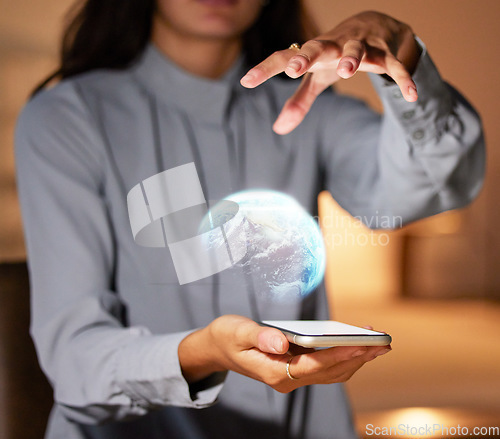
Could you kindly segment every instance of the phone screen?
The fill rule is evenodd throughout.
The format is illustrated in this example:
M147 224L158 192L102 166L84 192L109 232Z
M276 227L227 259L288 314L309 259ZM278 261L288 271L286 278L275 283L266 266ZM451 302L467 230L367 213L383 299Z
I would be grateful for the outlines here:
M311 320L277 320L275 321L263 321L264 325L271 326L301 335L317 336L330 335L373 335L377 334L381 335L386 333L371 330L350 325L336 321L322 320L315 321Z

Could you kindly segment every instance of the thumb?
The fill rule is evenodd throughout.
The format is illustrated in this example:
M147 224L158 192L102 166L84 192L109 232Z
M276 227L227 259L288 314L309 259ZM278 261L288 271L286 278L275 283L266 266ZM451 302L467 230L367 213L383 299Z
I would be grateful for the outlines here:
M288 351L289 347L288 341L286 337L282 332L277 329L273 328L260 327L258 331L255 345L260 351L273 354L284 354Z
M336 73L332 74L331 72L318 71L313 73L308 72L303 78L300 85L292 96L286 102L283 108L273 126L273 130L278 134L282 135L287 134L296 128L303 120L318 96L325 90L340 78Z
M279 329L265 326L262 326L253 320L240 316L224 316L217 319L225 322L230 320L230 325L225 325L225 328L231 327L233 335L236 336L236 343L243 349L247 349L256 348L262 352L274 354L283 354L287 352L290 347L285 335Z

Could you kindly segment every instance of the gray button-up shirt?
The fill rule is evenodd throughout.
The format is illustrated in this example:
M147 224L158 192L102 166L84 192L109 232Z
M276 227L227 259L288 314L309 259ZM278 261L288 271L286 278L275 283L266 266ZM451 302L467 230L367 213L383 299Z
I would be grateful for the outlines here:
M142 248L134 242L127 215L126 196L130 189L153 174L194 161L207 199L217 200L244 188L267 188L291 194L314 216L317 212L317 194L326 188L347 211L373 225L382 217L395 219L393 226L467 204L478 194L483 178L484 156L481 124L476 113L453 88L442 81L425 50L414 76L420 94L417 102L409 103L402 99L396 85L374 76L374 84L385 106L384 116L377 115L360 102L328 91L320 95L302 124L287 136L276 135L270 128L285 100L292 94L298 82L276 78L251 91L240 86L241 61L221 80L213 81L195 77L179 69L151 45L136 64L122 71L99 70L76 76L38 94L24 109L17 128L16 143L19 191L25 225L32 289L32 332L42 366L54 388L55 403L46 438L152 438L279 437L286 423L297 436L302 428L310 438L346 438L355 437L341 385L300 388L293 398L272 391L261 383L236 374L216 374L198 386L189 386L182 377L176 346L188 332L213 320L219 314L232 313L267 319L328 318L323 287L301 304L261 304L228 272L180 286L167 248Z

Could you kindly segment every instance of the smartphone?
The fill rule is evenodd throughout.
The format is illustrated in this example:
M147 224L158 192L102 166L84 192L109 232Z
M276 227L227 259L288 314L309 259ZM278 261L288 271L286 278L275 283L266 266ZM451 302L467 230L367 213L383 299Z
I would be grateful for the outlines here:
M392 340L391 336L384 332L380 332L358 327L335 321L327 320L295 320L291 321L281 320L268 320L260 322L261 324L279 329L284 333L289 342L305 347L312 348L342 346L384 346L390 344Z

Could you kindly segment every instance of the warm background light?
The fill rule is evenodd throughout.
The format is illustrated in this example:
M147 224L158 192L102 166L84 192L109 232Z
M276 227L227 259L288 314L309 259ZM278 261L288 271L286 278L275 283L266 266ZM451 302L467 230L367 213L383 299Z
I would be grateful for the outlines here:
M494 438L500 436L500 427L495 424L491 415L478 412L473 413L455 409L430 408L426 407L414 407L387 411L374 416L359 429L367 437L377 437L408 439L413 438L470 438L475 437Z

